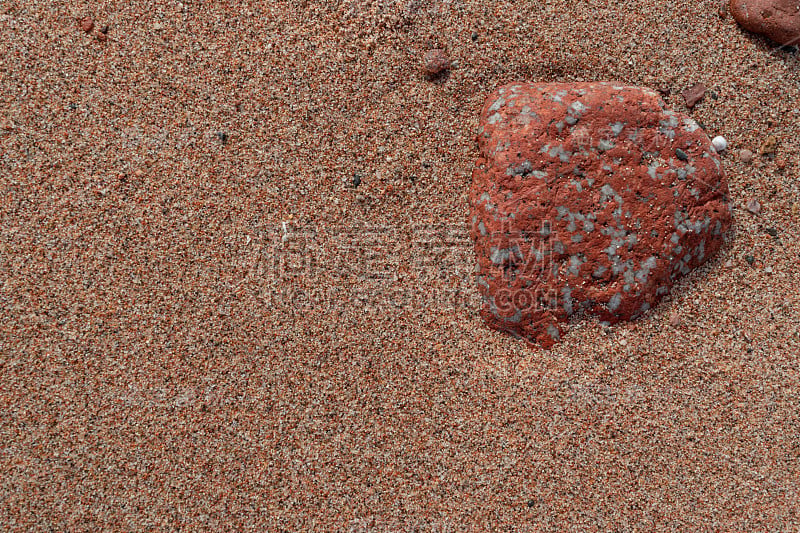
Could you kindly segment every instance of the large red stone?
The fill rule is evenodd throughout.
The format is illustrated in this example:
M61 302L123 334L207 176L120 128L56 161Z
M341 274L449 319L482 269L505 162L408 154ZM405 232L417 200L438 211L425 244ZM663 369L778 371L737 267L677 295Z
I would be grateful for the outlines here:
M565 323L572 315L586 313L608 323L637 318L668 293L674 281L702 263L718 250L731 219L721 162L707 136L693 119L669 110L655 91L610 83L516 83L497 89L487 100L481 116L478 140L480 151L471 189L471 229L478 261L477 281L484 300L482 315L491 326L547 347L561 338Z
M730 0L730 10L733 16L740 25L749 31L764 35L779 45L796 45L800 40L800 0Z

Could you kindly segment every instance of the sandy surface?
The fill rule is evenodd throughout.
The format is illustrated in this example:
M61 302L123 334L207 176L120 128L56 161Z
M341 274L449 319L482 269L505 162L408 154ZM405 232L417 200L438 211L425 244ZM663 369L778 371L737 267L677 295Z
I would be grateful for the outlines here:
M713 1L584 2L331 0L282 2L115 2L77 3L0 1L0 528L7 531L196 530L334 531L791 530L800 528L800 295L800 180L800 59L738 29ZM499 84L517 80L609 80L673 90L667 101L675 110L687 110L679 92L699 80L710 90L692 114L712 135L723 134L732 146L724 158L736 223L721 254L678 286L671 297L642 320L606 329L592 321L574 326L563 342L548 353L486 328L477 315L477 293L468 276L474 260L465 237L477 115L486 95ZM420 73L423 54L443 46L455 63L448 78L430 83ZM744 164L736 156L743 147L756 151L769 134L778 140L777 154ZM88 14L96 21L92 34L83 33L79 20ZM759 216L743 209L752 197L762 204Z

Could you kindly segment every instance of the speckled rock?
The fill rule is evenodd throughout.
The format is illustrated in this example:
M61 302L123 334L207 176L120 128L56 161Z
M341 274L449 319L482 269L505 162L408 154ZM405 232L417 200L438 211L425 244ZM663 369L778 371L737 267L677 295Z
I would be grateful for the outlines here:
M91 17L88 17L88 16L83 18L80 22L81 28L85 33L89 33L93 30L94 26L94 22Z
M451 64L448 56L444 49L433 49L426 52L424 59L423 72L427 78L432 79L441 76L447 72Z
M783 45L796 45L800 39L800 1L796 0L730 0L730 10L733 16L741 26L752 32L764 35L776 43Z
M547 347L560 339L568 317L583 312L608 323L640 316L668 293L675 280L708 259L720 246L731 219L722 165L708 137L693 119L671 111L653 90L605 83L545 84L518 83L499 88L487 100L481 116L478 140L481 156L474 171L471 192L471 229L478 261L477 281L484 300L482 314L491 326ZM686 157L685 161L676 156L676 150Z

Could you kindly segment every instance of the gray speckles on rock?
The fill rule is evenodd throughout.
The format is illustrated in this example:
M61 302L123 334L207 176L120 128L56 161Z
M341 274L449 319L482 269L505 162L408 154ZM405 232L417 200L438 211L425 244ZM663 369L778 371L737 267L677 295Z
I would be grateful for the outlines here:
M552 147L549 149L548 154L551 157L557 157L563 162L569 162L571 154L568 151L564 150L563 145L559 144L558 146Z
M488 124L495 124L501 121L503 117L498 113L494 113L496 114L491 115L488 120L487 119Z
M598 265L592 274L593 278L598 279L602 278L604 274L608 271L607 267L603 265Z
M506 174L510 176L525 176L531 173L533 169L531 162L526 160L516 165L512 165L507 169Z
M490 113L491 112L495 112L501 108L506 102L505 98L501 97L496 100L489 108Z
M602 152L612 150L616 145L616 143L610 140L606 139L600 139L597 144L597 149Z
M615 293L610 299L608 303L608 308L612 311L616 311L618 308L621 302L621 294L619 293Z
M686 132L691 133L699 129L700 127L698 123L692 119L687 117L683 121L684 125L683 127Z
M563 303L563 307L566 314L569 315L573 314L573 301L571 295L571 288L568 286L564 286L561 291L561 298Z

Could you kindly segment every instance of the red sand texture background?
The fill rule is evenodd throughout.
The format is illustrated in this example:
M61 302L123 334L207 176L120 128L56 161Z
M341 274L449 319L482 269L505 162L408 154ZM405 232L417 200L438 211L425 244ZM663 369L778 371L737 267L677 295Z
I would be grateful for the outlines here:
M800 59L740 30L714 1L503 1L153 2L1 2L0 13L0 528L10 531L191 530L341 531L788 530L800 528L799 217ZM667 103L686 112L680 91L700 81L710 89L691 114L711 136L723 134L731 145L724 157L736 222L721 253L641 320L605 329L592 320L576 325L550 353L488 329L478 315L477 291L468 275L475 258L459 248L466 227L478 112L492 89L511 80L547 81L608 80L671 90ZM421 73L423 55L434 46L446 49L453 63L449 77L431 83ZM776 140L776 153L742 163L737 152L758 149L770 135ZM446 228L434 237L449 244L427 247L424 228ZM753 198L762 204L758 216L743 208ZM86 34L79 21L88 14L96 26ZM378 297L391 289L400 301Z

